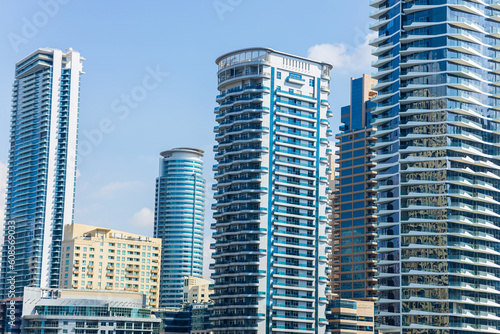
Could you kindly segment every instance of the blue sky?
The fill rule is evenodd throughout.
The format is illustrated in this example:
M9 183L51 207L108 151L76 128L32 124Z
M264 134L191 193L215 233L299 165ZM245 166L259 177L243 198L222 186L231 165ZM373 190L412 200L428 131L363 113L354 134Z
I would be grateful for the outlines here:
M159 152L175 147L188 146L205 149L205 176L207 183L206 238L207 249L206 260L208 268L212 196L211 192L215 117L216 71L215 59L222 54L240 48L261 46L333 63L330 102L335 116L331 119L334 134L338 129L340 107L349 103L349 79L370 72L370 48L366 42L371 36L368 28L370 8L366 0L339 1L335 0L273 0L144 1L42 0L40 1L4 1L0 15L0 48L2 52L0 69L0 206L4 209L6 163L8 155L11 87L14 77L14 63L39 47L73 48L86 58L81 85L79 141L85 140L90 145L78 165L78 173L74 222L104 226L152 236L155 179L158 173ZM142 85L143 79L150 71L161 71L157 86L125 113L116 113L116 107L123 97ZM100 136L96 132L102 122L110 122L110 130Z

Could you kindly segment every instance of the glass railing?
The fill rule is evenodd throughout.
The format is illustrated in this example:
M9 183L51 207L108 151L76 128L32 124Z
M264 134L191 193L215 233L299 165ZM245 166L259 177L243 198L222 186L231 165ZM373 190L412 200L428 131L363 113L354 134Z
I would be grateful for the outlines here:
M314 96L309 95L305 95L294 92L287 91L280 89L276 89L276 92L284 94L288 94L291 95L315 100Z
M269 90L269 87L267 87L260 85L245 85L247 86L233 88L231 89L226 90L226 91L219 95L217 95L217 98L221 98L228 94L236 92L240 92L245 90L254 89L258 89Z

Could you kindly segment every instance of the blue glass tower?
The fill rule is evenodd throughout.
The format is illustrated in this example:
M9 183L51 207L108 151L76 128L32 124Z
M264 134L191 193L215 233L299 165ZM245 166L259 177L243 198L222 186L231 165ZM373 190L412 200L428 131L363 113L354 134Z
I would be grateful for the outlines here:
M156 193L154 237L162 239L162 252L160 282L160 307L181 307L183 302L183 284L185 276L203 277L203 260L205 196L205 181L203 177L203 150L188 148L176 148L161 153L160 164L160 174L156 181Z
M63 234L63 225L72 223L76 174L76 158L80 76L82 72L82 59L79 53L69 49L67 53L54 49L39 49L23 59L16 64L13 91L6 211L5 236L2 257L0 288L3 297L21 296L25 286L58 288L59 279L61 246Z
M382 333L416 333L437 334L460 333L497 333L500 326L500 164L499 156L500 128L499 98L500 69L500 1L431 0L372 0L370 5L377 9L371 15L376 20L371 26L379 35L372 43L377 60L373 65L379 70L372 76L378 79L375 116L377 154L373 161L377 162L378 220L378 330Z
M214 300L212 320L214 325L212 329L215 334L297 333L325 333L326 323L325 312L327 285L327 232L331 229L327 225L327 216L331 210L327 205L328 181L328 136L331 132L327 118L331 115L328 100L331 65L264 48L256 48L231 52L218 58L218 106L215 110L218 125L215 129L217 144L214 148L216 153L215 180L214 231L213 258Z

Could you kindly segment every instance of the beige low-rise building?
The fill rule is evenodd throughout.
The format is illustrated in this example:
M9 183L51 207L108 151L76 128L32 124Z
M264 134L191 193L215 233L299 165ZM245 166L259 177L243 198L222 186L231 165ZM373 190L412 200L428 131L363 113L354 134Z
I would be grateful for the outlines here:
M144 236L105 228L73 223L66 226L62 246L60 289L83 289L116 290L140 292L146 295L146 302L149 307L157 308L159 300L159 273L161 257L161 239Z
M329 323L327 327L327 333L334 334L374 334L374 302L370 301L366 301L343 299L335 299L330 301L327 307L326 316Z
M210 303L210 296L213 292L213 290L210 290L210 285L212 282L206 279L190 276L184 276L183 296L183 300L184 304L189 304Z

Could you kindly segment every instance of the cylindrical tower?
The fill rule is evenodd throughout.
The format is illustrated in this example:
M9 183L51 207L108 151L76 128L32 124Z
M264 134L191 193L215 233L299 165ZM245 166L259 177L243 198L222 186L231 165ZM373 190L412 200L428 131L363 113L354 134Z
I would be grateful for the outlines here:
M155 213L154 236L162 239L162 257L160 281L160 307L181 307L183 300L183 281L185 276L203 277L203 245L205 194L205 181L203 177L203 150L190 148L176 148L161 153L159 176L156 181L156 196Z

